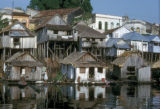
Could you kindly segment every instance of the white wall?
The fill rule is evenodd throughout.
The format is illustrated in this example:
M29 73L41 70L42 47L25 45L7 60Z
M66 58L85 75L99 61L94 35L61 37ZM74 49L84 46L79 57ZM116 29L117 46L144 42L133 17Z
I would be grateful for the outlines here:
M103 68L103 72L98 72L98 68L95 68L95 81L97 81L98 83L98 81L102 82L103 77L105 80L106 76L105 78L106 74L106 70L107 69Z
M108 30L110 29L116 28L120 26L117 26L117 24L118 22L121 27L123 23L122 21L122 17L109 15L99 14L95 14L95 23L91 24L90 27L94 27L92 28L102 33L105 32L105 22L109 23L108 24ZM99 21L103 22L102 23L102 30L99 30ZM114 25L113 28L112 27L111 25L112 21Z
M132 31L130 31L124 27L122 27L114 31L112 35L114 35L111 37L116 38L120 38L125 34L130 32Z
M137 28L140 28L140 34L146 34L146 26L144 24L138 23L128 23L123 26L125 27L130 30L131 30L132 26L134 29L135 32Z
M131 41L131 45L133 46L132 50L139 50L144 52L148 52L148 42L144 42L140 41L142 42L138 41ZM146 45L146 46L145 47L145 45Z
M85 69L85 73L80 73L80 68L76 68L76 72L75 83L78 83L78 79L80 76L80 82L89 82L89 68L87 68ZM103 68L103 72L98 72L98 68L95 68L94 71L95 75L94 76L94 80L97 82L102 82L103 77L105 80L106 76L106 70L107 69Z
M33 48L37 48L37 37L26 37L22 38L21 36L20 41L20 46L16 46L16 48ZM15 48L14 46L13 37L11 37L10 40L10 46L11 48Z
M76 68L76 72L75 83L78 83L78 79L80 76L80 82L87 82L88 81L89 73L89 68L86 68L84 73L80 73L80 68Z

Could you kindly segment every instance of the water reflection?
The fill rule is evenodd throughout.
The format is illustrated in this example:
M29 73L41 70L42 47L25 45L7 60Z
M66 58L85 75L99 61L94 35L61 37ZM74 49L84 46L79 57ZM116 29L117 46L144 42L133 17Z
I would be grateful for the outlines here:
M0 109L50 109L54 108L59 109L68 109L66 108L73 109L151 109L151 108L155 109L160 108L160 90L158 89L153 88L152 89L150 85L116 85L108 87L104 86L89 86L67 85L29 85L25 87L13 86L1 83L0 86Z

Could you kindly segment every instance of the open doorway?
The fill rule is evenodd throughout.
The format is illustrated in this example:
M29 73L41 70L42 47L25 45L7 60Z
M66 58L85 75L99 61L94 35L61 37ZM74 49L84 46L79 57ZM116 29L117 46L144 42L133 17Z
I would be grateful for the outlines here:
M94 67L90 67L89 70L89 78L94 78Z

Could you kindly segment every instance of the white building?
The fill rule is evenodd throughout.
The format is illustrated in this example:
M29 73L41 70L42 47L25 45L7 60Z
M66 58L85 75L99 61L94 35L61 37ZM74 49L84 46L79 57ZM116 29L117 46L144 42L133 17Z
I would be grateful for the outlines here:
M123 17L110 15L100 14L95 14L93 18L93 22L94 20L93 24L90 24L89 26L94 29L102 33L106 31L107 30L113 29L119 27L123 25Z
M143 34L147 34L147 29L146 22L145 22L141 20L130 20L126 22L125 21L124 28L125 26L128 30L132 31L136 31L138 33Z
M107 31L103 34L105 34L107 38L121 38L124 34L132 32L130 30L123 26L121 26L121 27L110 30Z
M149 50L149 39L142 35L138 33L134 32L129 32L131 33L127 33L122 36L122 38L126 41L132 46L132 50L137 50L143 52L148 52Z
M103 62L99 61L98 60L97 58L90 53L88 52L73 52L73 53L68 56L69 57L63 58L65 59L61 61L62 66L61 68L61 72L69 78L67 79L70 79L74 81L75 83L92 82L100 83L104 83L106 79L106 71L105 64Z

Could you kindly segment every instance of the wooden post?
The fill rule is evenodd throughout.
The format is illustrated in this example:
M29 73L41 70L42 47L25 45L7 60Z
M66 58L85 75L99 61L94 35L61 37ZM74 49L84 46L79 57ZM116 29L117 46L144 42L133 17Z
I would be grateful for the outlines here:
M48 53L49 49L48 51L49 46L49 42L47 40L47 60L48 58Z
M3 61L5 61L6 49L5 47L3 50Z

